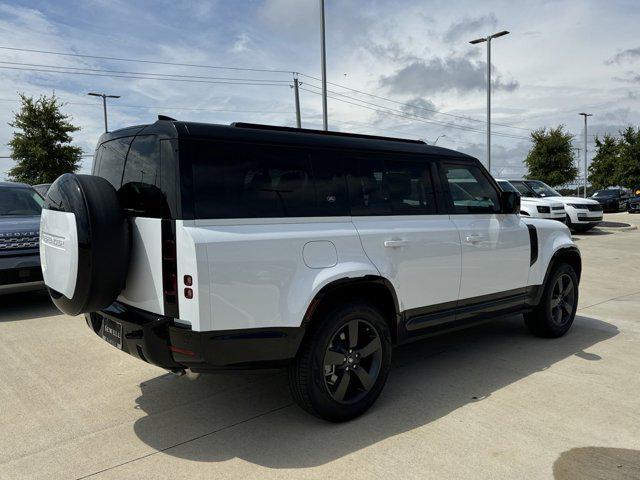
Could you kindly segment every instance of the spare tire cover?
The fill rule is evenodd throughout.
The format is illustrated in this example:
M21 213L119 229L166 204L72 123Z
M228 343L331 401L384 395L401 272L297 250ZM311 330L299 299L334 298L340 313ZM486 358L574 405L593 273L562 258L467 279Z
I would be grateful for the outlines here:
M117 193L112 185L104 178L87 175L64 174L53 183L47 193L41 219L40 234L40 255L44 280L53 302L62 312L72 315L100 310L112 304L124 287L129 260L130 244L129 227L118 201Z

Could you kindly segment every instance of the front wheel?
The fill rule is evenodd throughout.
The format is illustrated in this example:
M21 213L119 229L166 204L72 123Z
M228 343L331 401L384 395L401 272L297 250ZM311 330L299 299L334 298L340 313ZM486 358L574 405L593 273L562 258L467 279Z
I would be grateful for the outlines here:
M289 369L289 382L293 399L306 411L323 419L335 422L347 421L360 415L370 408L382 391L390 368L392 344L389 329L385 320L377 309L366 303L357 302L339 306L331 310L316 321L308 333L294 362Z
M531 332L538 336L548 338L556 338L562 336L570 329L576 314L578 302L578 279L574 270L568 263L561 263L553 269L546 282L542 296L539 303L535 309L524 316L526 325Z

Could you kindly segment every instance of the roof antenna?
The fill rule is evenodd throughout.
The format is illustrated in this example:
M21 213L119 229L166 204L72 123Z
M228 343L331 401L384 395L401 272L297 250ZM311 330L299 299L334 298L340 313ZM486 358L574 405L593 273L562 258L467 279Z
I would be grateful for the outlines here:
M168 116L162 115L158 115L158 120L161 121L177 121L177 120Z

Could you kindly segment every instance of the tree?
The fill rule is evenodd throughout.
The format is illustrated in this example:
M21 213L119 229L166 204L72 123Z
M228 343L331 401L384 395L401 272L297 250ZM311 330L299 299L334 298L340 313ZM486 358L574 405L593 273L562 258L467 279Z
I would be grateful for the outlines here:
M533 145L524 162L528 169L527 178L540 180L552 186L562 185L574 180L578 174L578 170L575 165L572 144L573 135L564 131L564 125L549 129L543 128L532 132Z
M82 153L81 148L70 145L72 138L70 134L80 129L70 123L70 117L61 112L61 105L54 94L50 97L42 96L37 99L20 94L21 102L21 110L15 114L14 121L8 124L16 130L10 143L11 155L17 164L9 172L9 178L14 181L24 182L29 184L50 183L62 174L77 171Z
M588 169L589 174L588 179L594 188L598 189L602 189L619 184L618 173L618 168L620 157L620 142L611 135L605 134L602 141L597 136L595 140L596 148L596 153Z
M621 136L619 161L617 165L616 172L617 184L624 187L635 189L640 188L640 126L637 130L633 127L630 127L620 132Z

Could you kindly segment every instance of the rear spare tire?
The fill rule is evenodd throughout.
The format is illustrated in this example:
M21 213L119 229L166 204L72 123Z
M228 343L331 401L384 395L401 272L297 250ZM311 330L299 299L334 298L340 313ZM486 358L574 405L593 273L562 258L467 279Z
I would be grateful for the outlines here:
M53 302L62 312L72 315L96 311L107 307L116 299L124 286L129 260L130 247L129 226L118 201L117 192L105 178L87 175L64 174L53 183L47 193L41 219L40 236L40 254L44 280Z

